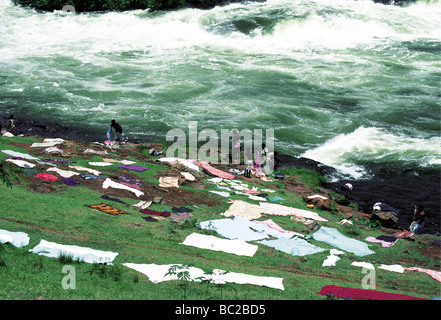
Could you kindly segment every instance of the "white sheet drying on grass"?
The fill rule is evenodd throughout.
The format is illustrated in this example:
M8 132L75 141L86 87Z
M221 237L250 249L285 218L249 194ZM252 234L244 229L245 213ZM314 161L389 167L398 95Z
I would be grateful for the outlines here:
M141 191L130 187L123 184L112 181L110 178L106 178L106 179L103 183L102 187L105 189L109 188L110 187L114 188L119 189L127 190L133 192L138 197L145 194Z
M185 270L190 273L190 281L200 282L201 278L205 280L210 280L214 283L225 283L227 282L241 284L249 284L268 287L277 289L284 290L283 282L283 278L274 277L256 276L242 273L228 272L218 269L213 270L212 274L207 274L201 269L194 267L189 267ZM178 280L177 275L166 275L170 268L176 265L170 264L165 265L147 264L123 263L124 266L140 272L148 276L150 281L156 284L161 282L173 280Z
M196 171L199 172L199 167L195 164L185 159L173 157L169 157L165 158L162 158L158 159L158 161L165 162L169 163L171 165L175 164L175 165L179 164L183 165L188 168Z
M73 171L69 171L57 168L50 168L46 170L56 172L61 176L65 178L69 178L75 175L77 175L81 174Z
M39 143L36 142L31 145L31 147L49 147L54 146L58 144L60 144L64 142L64 140L59 138L55 138L57 139L44 139L43 142Z
M206 249L217 251L221 251L238 255L243 256L248 256L252 257L256 252L259 246L250 244L242 240L235 240L223 239L210 235L206 235L195 233L193 233L186 237L186 239L180 244Z
M36 165L24 160L14 159L6 159L6 161L10 162L20 167L27 168L32 168L36 166Z
M57 258L61 256L71 257L75 262L76 260L91 263L104 263L108 264L113 265L113 261L118 254L118 253L109 251L105 251L93 249L87 247L83 247L72 245L67 245L59 244L41 239L40 243L35 247L28 251L41 255L49 257Z
M33 160L39 160L39 158L32 156L28 154L23 153L10 150L2 150L2 152L14 157L20 157L24 159Z
M101 175L101 172L100 171L89 168L84 167L80 166L73 166L69 165L69 168L78 169L76 170L85 171L91 173L94 175L99 175L97 176Z
M293 236L298 236L303 237L305 236L295 232L283 230L270 220L260 222L250 221L241 217L237 216L233 218L218 219L205 221L198 223L198 228L209 230L213 230L223 237L233 240L240 239L238 240L249 241L262 240L270 237L271 236L278 238L285 237L290 238Z
M260 206L265 209L265 214L276 215L286 216L290 215L311 219L318 221L325 221L323 222L329 221L319 216L316 212L300 209L294 208L278 204L268 203L263 202L259 204L261 205Z
M29 237L26 233L22 232L11 232L6 230L0 229L0 243L10 243L16 247L23 247L28 245L29 243Z
M261 214L265 212L265 209L258 205L250 204L250 203L239 200L235 200L230 206L228 210L220 214L226 217L234 217L238 216L246 219L249 220L257 219L261 217Z

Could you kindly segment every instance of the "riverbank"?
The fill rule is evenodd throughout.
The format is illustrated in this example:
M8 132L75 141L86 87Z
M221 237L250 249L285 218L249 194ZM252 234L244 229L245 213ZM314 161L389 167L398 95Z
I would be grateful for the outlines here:
M416 203L423 203L427 215L425 233L440 236L441 202L440 188L441 178L440 171L420 169L417 175L414 170L406 170L395 175L392 167L386 168L378 167L374 178L367 180L355 180L343 176L336 182L332 182L331 178L339 175L338 171L334 168L310 159L281 154L276 152L276 169L303 168L313 170L323 176L328 178L327 188L335 193L341 193L340 187L346 183L351 183L354 187L350 201L364 214L371 214L373 205L377 202L387 203L400 211L398 225L403 229L408 229L413 217L413 208ZM18 134L42 136L48 138L60 138L70 140L79 140L87 142L104 141L106 131L103 127L92 130L79 127L68 126L58 123L51 123L19 116L16 120ZM161 144L165 141L163 136L154 141L132 140L129 135L129 142L137 144L148 143ZM6 125L8 116L1 118L4 127Z
M335 267L321 266L330 251L303 256L292 255L261 245L254 257L232 257L231 254L183 246L182 241L192 233L205 233L195 223L219 218L230 206L228 199L209 191L219 191L218 187L208 181L211 177L205 173L195 176L195 181L179 178L179 188L159 186L158 179L165 176L179 176L183 168L158 162L158 156L150 155L149 150L165 151L163 145L151 142L128 143L112 149L98 141L66 140L58 146L64 153L47 155L43 152L44 147L32 147L33 143L41 143L44 137L35 134L13 137L0 137L1 150L10 149L42 158L55 158L60 169L71 170L68 165L91 167L91 163L102 162L105 158L111 160L112 166L93 167L112 179L118 179L122 174L127 178L141 181L140 191L145 193L141 198L126 190L103 188L100 179L86 179L76 176L71 178L79 183L75 188L60 181L45 180L37 177L37 173L49 173L47 164L39 164L12 177L14 183L12 188L1 185L3 197L0 217L2 229L25 232L31 237L30 247L37 244L40 238L50 241L119 252L114 266L91 267L86 263L67 263L74 266L79 280L77 290L63 290L58 277L49 276L59 272L61 260L39 257L8 245L0 250L0 277L7 287L0 294L3 299L180 299L184 296L174 281L155 284L120 263L182 263L198 267L209 273L213 268L256 275L283 278L284 290L256 287L250 293L249 286L233 284L234 290L221 292L221 299L242 300L292 300L327 299L317 294L324 285L332 284L357 288L364 275L351 263L361 261L374 264L398 264L408 267L420 267L439 271L440 247L432 243L437 237L419 234L410 239L400 239L391 247L384 247L380 244L369 244L376 254L360 257L348 252L341 256ZM337 206L330 210L310 210L327 220L313 223L287 216L264 215L261 219L270 219L285 230L311 235L322 226L334 228L353 239L364 240L370 236L391 235L398 230L371 227L363 213L351 207ZM296 175L287 175L285 179L268 181L236 175L235 178L256 190L273 190L270 196L285 198L280 204L306 209L305 197L312 194L329 195L329 190L319 185L310 185ZM378 269L377 290L414 295L427 298L439 293L439 283L427 275L408 270L405 275ZM133 206L141 200L152 201L150 209L160 212L182 206L193 209L191 219L177 222L170 217L151 216L158 221L144 220L148 216ZM202 286L196 283L188 286L184 299L219 299L219 288L214 286ZM116 215L106 214L90 207L102 202L126 213ZM119 168L121 159L133 161L136 165L150 168L144 171L131 171ZM37 123L39 130L48 130L50 137L67 138L65 128L57 132L46 129L55 125ZM231 199L254 202L243 194L230 194ZM27 270L25 289L20 270ZM230 166L224 165L215 167L227 173ZM324 246L323 243L310 239L312 244ZM218 235L212 230L205 234ZM344 219L352 223L340 224ZM29 265L34 266L29 272Z

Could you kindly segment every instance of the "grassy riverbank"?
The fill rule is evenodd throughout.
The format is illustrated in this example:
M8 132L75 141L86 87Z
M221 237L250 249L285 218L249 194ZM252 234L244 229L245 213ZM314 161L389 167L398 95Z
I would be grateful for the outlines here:
M202 221L224 218L221 214L229 208L228 199L209 192L218 189L207 181L208 176L197 177L196 181L181 181L179 188L164 188L159 186L158 177L179 175L179 170L159 161L148 153L150 148L163 149L159 144L128 144L114 150L88 142L67 140L58 147L64 150L63 157L51 154L50 158L75 160L75 165L86 166L92 161L102 161L103 157L120 160L125 159L135 161L137 165L151 168L143 172L121 172L117 164L99 169L104 176L115 177L121 174L144 181L145 200L162 197L162 203L153 203L149 209L161 211L174 206L185 206L192 209L194 216L178 224L169 218L155 222L144 221L142 213L133 206L141 200L129 192L112 189L102 189L100 182L79 179L79 186L71 187L58 180L53 182L36 178L36 174L47 170L47 166L39 165L30 170L7 165L12 188L0 183L2 198L0 205L0 229L25 232L31 237L29 245L21 249L8 244L0 244L0 299L21 299L85 299L121 300L134 299L161 300L218 300L222 299L241 300L320 300L328 298L316 294L324 286L330 284L360 289L365 275L360 268L350 265L355 261L369 262L376 266L398 264L408 267L420 267L440 271L439 246L432 246L432 241L439 238L429 235L415 235L412 240L400 239L389 249L373 243L369 246L376 253L362 258L346 252L334 267L322 267L323 262L329 254L329 250L303 257L294 256L260 244L253 258L181 245L186 237L194 232L219 236L215 232L201 230L195 224ZM219 285L193 282L171 281L154 284L144 275L121 264L128 263L185 264L200 268L209 274L214 269L257 275L283 278L284 291L258 286L233 284ZM329 194L315 173L292 169L284 180L265 181L237 176L251 187L273 189L273 195L284 198L283 205L306 209L302 195L316 193ZM410 271L403 274L375 269L376 290L427 298L440 295L440 283L426 274ZM328 220L319 225L335 228L345 235L363 241L369 236L375 237L397 231L375 227L359 212L352 208L339 206L334 202L332 211L312 210ZM45 257L29 252L42 239L57 243L81 246L118 253L113 266L93 264ZM42 159L49 157L41 148L30 148L32 142L41 142L43 138L31 136L9 138L0 136L0 150L11 150L31 154ZM259 220L271 219L285 229L312 235L313 230L287 216L267 216ZM74 266L76 274L76 289L64 289L61 283L64 276L62 270L65 265ZM114 216L86 207L101 201L128 213ZM259 204L256 200L243 199L243 195L232 195L230 199ZM100 199L103 194L123 200L126 204ZM106 156L83 152L87 149L108 151ZM326 249L332 249L330 245L310 239L311 243ZM337 223L346 217L352 221L353 225ZM226 172L232 166L218 166ZM0 161L8 155L0 152Z

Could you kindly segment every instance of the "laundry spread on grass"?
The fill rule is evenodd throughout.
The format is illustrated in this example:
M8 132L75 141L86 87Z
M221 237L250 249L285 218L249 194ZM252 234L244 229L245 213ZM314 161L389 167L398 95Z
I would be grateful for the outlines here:
M393 246L396 242L396 241L394 242L381 240L371 236L370 236L365 239L365 240L369 242L376 243L378 243L382 245L382 247L389 247Z
M369 289L348 288L346 287L331 285L327 285L322 287L320 291L316 294L328 296L334 296L347 299L354 299L377 300L431 300L402 294L390 293Z
M368 248L367 244L363 242L346 236L342 234L336 229L322 226L319 230L312 234L313 239L317 241L321 241L345 251L350 252L360 257L368 255L375 253L375 252Z
M168 211L164 211L160 212L161 211L152 210L147 208L145 209L141 209L140 212L146 214L152 215L166 217L168 217L172 214Z
M2 152L8 154L9 156L18 157L23 159L32 160L39 160L39 158L35 157L25 153L18 152L11 150L2 150Z
M337 256L345 254L344 253L344 252L339 250L333 249L330 250L330 255L327 256L327 257L322 264L323 267L334 266L336 266L336 262L340 260L340 257Z
M159 185L160 187L164 187L168 188L169 187L174 187L179 188L179 178L177 177L160 177L159 180Z
M226 217L236 217L236 216L244 218L248 220L259 219L265 211L262 207L258 205L254 205L244 201L240 200L235 200L236 201L233 201L228 210L221 214L222 215Z
M191 266L187 266L179 264L174 265L170 264L159 265L155 264L146 264L125 263L121 264L142 273L148 277L150 281L156 284L166 281L177 280L179 279L177 273L183 270L188 271L188 281L192 281L199 282L203 280L218 284L230 283L243 284L248 284L267 287L277 289L284 290L283 282L283 278L251 275L242 273L228 272L218 269L214 269L211 274L205 273L202 269ZM178 270L175 272L169 272L172 270Z
M0 243L9 243L16 247L20 248L28 245L29 243L30 238L29 238L28 234L27 234L23 232L13 232L6 230L0 229Z
M204 161L198 161L197 164L206 170L210 173L218 177L225 179L234 179L235 177L236 176L232 174L215 168L211 166L208 162Z
M43 256L49 257L58 258L62 256L71 258L75 261L80 261L88 263L97 263L113 265L113 260L117 257L118 253L110 251L105 251L93 249L87 247L83 247L74 245L65 245L47 241L43 239L41 239L40 243L32 249L28 250L31 252L36 253Z
M146 167L135 165L124 164L124 165L116 167L119 169L125 169L135 171L141 172L145 171L149 169L149 167Z
M310 243L309 238L326 243L342 250L332 249L321 266L326 267L335 266L345 252L349 252L361 257L375 253L364 242L344 236L336 229L321 226L319 230L308 236L289 230L285 230L270 219L257 220L268 215L289 216L313 222L330 222L314 211L295 208L270 202L287 201L278 195L268 195L277 192L266 187L251 186L243 180L234 179L236 175L244 174L236 169L225 172L211 166L208 162L175 158L162 158L158 161L174 166L182 177L159 177L159 187L179 187L179 180L196 181L195 175L200 179L201 171L212 178L205 179L220 191L208 191L227 198L233 195L241 195L259 203L255 204L240 200L227 199L230 204L229 208L221 214L226 219L217 219L196 223L200 229L216 231L219 236L191 233L179 244L202 249L223 252L240 256L254 257L260 245L272 248L293 256L306 256L329 250ZM44 162L29 154L7 150L1 151L9 155L6 160L27 170L39 171L31 161L51 167L36 175L40 179L55 181L59 178L46 172L53 173L61 177L61 181L70 186L75 186L79 183L71 177L78 176L86 180L93 179L105 179L102 185L103 189L113 188L132 192L138 197L145 194L139 189L145 181L116 174L111 176L121 182L116 182L106 176L102 176L100 171L86 167L69 165L75 161L67 159L48 159ZM40 244L30 251L36 253L52 257L68 256L76 260L92 263L104 263L111 264L118 253L82 247L57 244L41 239ZM214 269L210 275L198 268L186 267L191 275L191 281L206 280L215 283L234 283L259 285L284 290L282 278L257 276ZM172 207L171 211L167 208L163 211L149 209L153 201L142 200L132 206L119 199L102 194L101 199L119 202L143 214L141 218L147 222L169 221L176 224L187 218L194 217L193 210L186 207ZM168 273L171 267L184 266L180 265L131 264L126 262L124 265L145 274L155 283L171 280L176 280L178 276ZM347 288L332 286L324 286L320 292L337 296L346 292L345 298L362 299L391 299L396 297L369 289L370 293ZM124 164L115 168L139 172L145 171L150 168L136 165L134 161L103 158L103 162L87 162L92 166L110 167L117 163ZM26 233L0 230L0 243L10 243L17 247L23 247L29 244L29 237ZM376 268L403 274L405 270L423 272L441 283L441 272L417 267L407 268L400 265L381 265ZM380 244L385 248L393 247L399 238L406 238L414 235L409 232L396 232L393 236L366 237L365 241ZM46 139L41 143L35 143L30 147L43 147L45 152L64 152L55 146L64 142L64 139ZM129 213L104 203L84 206L115 216ZM355 261L350 265L375 270L374 264ZM65 165L72 169L89 172L87 174L61 169L55 163ZM87 148L84 153L106 155L107 151L97 151ZM325 196L315 194L306 198L328 200ZM390 210L394 209L377 203L378 210ZM187 169L191 172L181 171Z
M423 273L427 274L439 282L441 282L441 272L439 271L417 267L407 267L409 268L405 268L405 270L422 272Z
M31 147L51 147L64 142L64 140L59 138L54 139L46 138L48 139L44 139L43 142L37 143L39 142L36 142L32 143Z
M291 238L281 237L274 240L266 240L258 241L258 243L265 245L294 256L302 256L314 254L320 252L325 251L325 249L321 248L309 243L304 239L299 238L295 237Z
M181 165L186 167L189 169L199 172L200 170L198 166L191 161L186 159L179 158L173 157L166 157L168 158L163 158L157 159L158 161L167 163L170 165L175 165L173 166Z
M294 216L301 217L318 221L322 221L324 222L329 221L320 216L315 212L286 206L284 205L272 203L266 203L262 202L264 203L260 203L260 206L264 208L266 214L274 215L289 216Z
M19 159L13 159L9 158L4 161L10 162L20 167L25 168L32 168L36 166L36 165L27 161Z
M103 183L102 188L106 189L110 187L113 188L125 190L132 192L138 197L139 197L145 194L141 191L127 186L123 184L112 181L110 178L106 178L104 182Z
M99 203L101 204L89 205L84 205L86 206L99 211L104 212L108 214L115 215L123 214L127 214L129 213L111 206L104 203Z
M220 235L226 238L234 240L237 239L247 241L263 240L271 236L276 238L285 237L289 238L293 236L302 235L298 233L290 231L281 231L273 227L273 224L259 223L255 223L254 221L250 221L242 217L237 216L233 218L211 220L200 222L196 225L202 229L211 230L215 231Z
M205 235L196 233L192 233L186 237L186 238L181 244L189 246L217 251L222 251L224 252L242 256L247 256L252 257L256 252L259 246L250 244L242 240L237 240L223 239L210 235Z
M58 173L61 177L66 178L71 178L71 177L76 175L80 175L80 173L72 171L65 170L57 168L48 168L47 171L54 172Z
M51 174L43 173L38 173L37 176L37 178L49 181L54 181L58 180L58 177L55 176Z

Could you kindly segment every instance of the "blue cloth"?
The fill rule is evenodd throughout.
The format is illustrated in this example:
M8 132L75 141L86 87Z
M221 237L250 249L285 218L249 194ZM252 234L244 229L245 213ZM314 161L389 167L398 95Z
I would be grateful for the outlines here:
M258 232L252 230L248 225L249 221L243 218L239 217L235 217L232 219L229 218L223 219L212 220L200 222L198 225L201 229L212 230L216 231L220 235L226 238L233 240L239 239L241 240L248 241L261 240L266 238L269 236L263 231Z
M275 249L286 253L295 256L303 256L325 251L325 249L318 247L307 242L306 240L295 237L290 239L283 237L275 240L265 240L257 242L264 245L275 248Z
M106 136L108 141L112 140L111 139L112 128L113 127L109 126Z
M337 229L325 227L322 226L319 230L312 235L313 238L318 241L324 242L338 248L355 254L360 257L375 253L375 252L369 249L367 244L361 241L354 239L348 237L340 233Z
M278 201L282 201L287 200L278 196L273 196L275 197L267 198L272 202Z
M105 176L90 175L88 174L80 174L79 176L85 179L93 179L108 178Z

